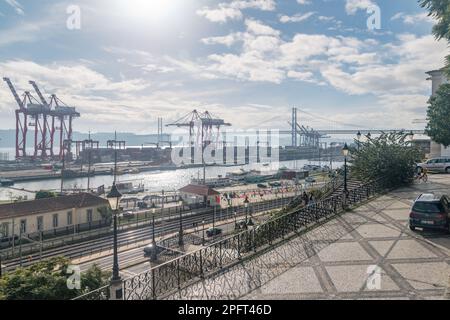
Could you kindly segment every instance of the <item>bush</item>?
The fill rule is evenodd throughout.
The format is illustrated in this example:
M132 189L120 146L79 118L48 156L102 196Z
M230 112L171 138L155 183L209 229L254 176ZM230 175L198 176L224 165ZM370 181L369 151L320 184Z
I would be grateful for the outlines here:
M36 193L35 197L36 201L38 199L52 198L57 196L58 195L54 192L43 190L41 190Z
M370 181L383 177L384 187L395 187L413 182L416 171L416 163L421 160L422 156L418 148L413 146L405 138L409 135L402 132L397 132L388 134L384 133L379 138L371 138L367 141L363 142L359 142L360 146L359 151L356 149L351 150L351 158L349 161L351 165L351 175L363 181Z
M109 279L110 273L101 271L96 265L92 266L89 270L81 275L81 290L76 289L72 290L68 288L67 281L71 274L66 272L71 261L62 257L58 257L34 264L26 268L19 268L10 273L4 274L0 281L0 299L7 300L67 300L72 299L82 294L96 289L109 283Z

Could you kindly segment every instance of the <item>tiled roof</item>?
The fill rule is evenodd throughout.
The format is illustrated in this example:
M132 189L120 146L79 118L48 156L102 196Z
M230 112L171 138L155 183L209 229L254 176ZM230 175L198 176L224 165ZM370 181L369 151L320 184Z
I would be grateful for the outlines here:
M0 205L0 219L17 217L22 216L29 215L42 214L50 212L54 212L64 210L69 210L75 208L82 208L93 207L103 205L108 206L109 204L107 200L88 193L80 193L78 194L49 198L5 204Z
M204 185L198 185L190 184L178 190L180 191L180 192L193 194L203 196L210 196L219 195L220 193L208 186Z

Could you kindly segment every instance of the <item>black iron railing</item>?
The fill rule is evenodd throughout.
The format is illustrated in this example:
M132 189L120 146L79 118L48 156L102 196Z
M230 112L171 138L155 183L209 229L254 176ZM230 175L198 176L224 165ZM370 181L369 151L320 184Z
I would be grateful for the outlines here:
M147 271L127 279L123 281L124 300L141 300L162 298L173 293L222 269L234 265L242 259L249 258L261 249L267 249L286 238L297 234L344 211L346 207L350 207L358 204L376 194L382 189L381 179L372 182L360 185L348 190L348 194L336 195L309 205L305 207L270 220L260 225L229 237L210 245L157 266ZM98 290L76 299L95 299L101 296ZM101 287L100 291L106 289Z

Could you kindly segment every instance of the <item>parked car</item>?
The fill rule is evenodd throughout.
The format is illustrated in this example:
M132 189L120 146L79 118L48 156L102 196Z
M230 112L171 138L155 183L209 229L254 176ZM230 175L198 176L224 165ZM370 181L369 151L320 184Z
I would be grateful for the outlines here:
M277 182L269 182L269 185L272 187L281 187L282 186L281 183Z
M446 195L425 194L421 194L415 201L412 207L409 220L410 229L414 231L416 227L425 228L447 230L450 234L450 210L449 199Z
M267 188L267 185L263 184L257 184L257 187L260 188L264 189Z
M138 208L142 210L142 209L146 209L148 208L148 204L146 202L142 201L137 203Z
M450 173L450 157L439 157L441 158L436 158L430 159L425 162L417 164L417 168L419 173L423 171L425 168L429 171L433 171L440 172Z
M308 177L304 180L307 182L310 183L314 183L317 181L312 177Z
M126 218L130 218L134 216L134 212L132 211L127 211L123 212L123 217Z
M218 235L222 234L222 232L223 230L219 228L210 228L206 231L206 235L209 237L217 236Z

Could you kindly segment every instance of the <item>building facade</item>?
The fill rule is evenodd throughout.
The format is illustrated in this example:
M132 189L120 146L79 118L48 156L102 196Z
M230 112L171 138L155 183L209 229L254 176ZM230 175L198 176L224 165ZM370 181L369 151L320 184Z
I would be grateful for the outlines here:
M18 236L32 238L40 234L58 234L63 232L74 233L97 227L104 226L110 224L110 218L108 215L109 204L107 200L88 193L78 194L28 201L4 204L0 205L0 240L11 239Z
M216 206L220 205L220 193L210 187L206 185L200 185L190 184L180 189L179 190L181 198L182 196L183 202L187 205L194 205L203 204L209 206Z

